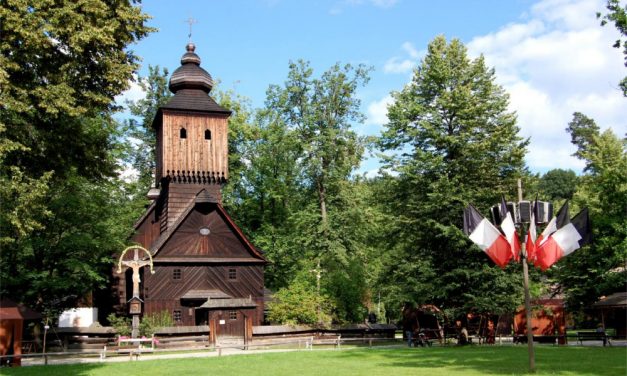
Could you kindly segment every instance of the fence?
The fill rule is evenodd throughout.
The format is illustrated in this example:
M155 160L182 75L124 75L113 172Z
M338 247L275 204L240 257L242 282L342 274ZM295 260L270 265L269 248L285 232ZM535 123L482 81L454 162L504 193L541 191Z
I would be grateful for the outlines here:
M248 343L219 343L214 346L209 344L207 336L200 336L160 339L153 342L151 338L146 341L137 341L137 347L129 346L119 346L117 342L110 341L100 349L74 350L24 354L18 355L22 360L22 365L37 365L102 362L111 361L128 361L141 359L160 358L154 355L166 355L170 357L199 356L218 356L261 351L310 351L316 349L329 349L340 350L344 348L398 346L405 345L401 339L395 339L375 337L347 338L338 335L321 337L311 336L264 339L254 340ZM0 356L1 364L5 364L15 355ZM177 344L179 346L167 346Z

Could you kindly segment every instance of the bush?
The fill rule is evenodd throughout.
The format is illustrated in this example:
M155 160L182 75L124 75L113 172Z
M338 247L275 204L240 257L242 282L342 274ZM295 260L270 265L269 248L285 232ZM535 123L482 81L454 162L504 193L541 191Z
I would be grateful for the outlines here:
M129 336L131 333L131 322L130 318L126 317L119 317L112 313L106 317L107 319L116 332L120 336Z
M274 301L268 304L268 320L273 323L278 324L297 325L295 324L314 325L318 324L318 305L321 308L320 317L321 324L329 324L331 320L330 315L330 302L323 296L318 296L314 287L300 280L295 280L289 287L280 289L274 296Z
M140 335L148 337L152 336L158 328L172 326L174 326L174 321L170 313L166 310L159 312L144 316L139 326Z

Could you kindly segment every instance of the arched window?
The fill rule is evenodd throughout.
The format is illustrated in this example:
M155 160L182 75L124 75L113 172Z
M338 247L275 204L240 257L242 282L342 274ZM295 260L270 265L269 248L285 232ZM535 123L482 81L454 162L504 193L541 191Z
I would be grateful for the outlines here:
M207 129L206 128L204 135L205 140L211 140L211 131Z
M187 133L185 128L181 128L180 131L180 138L182 139L186 139L187 137Z

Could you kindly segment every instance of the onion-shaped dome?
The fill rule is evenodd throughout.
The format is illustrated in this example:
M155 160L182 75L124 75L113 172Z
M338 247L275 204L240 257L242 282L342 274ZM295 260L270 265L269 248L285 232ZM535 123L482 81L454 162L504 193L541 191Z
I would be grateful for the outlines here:
M213 81L211 75L200 66L201 59L195 52L195 45L192 43L188 43L186 47L186 52L181 59L181 66L174 71L170 79L169 88L174 94L183 89L198 89L208 93L210 92L213 86Z

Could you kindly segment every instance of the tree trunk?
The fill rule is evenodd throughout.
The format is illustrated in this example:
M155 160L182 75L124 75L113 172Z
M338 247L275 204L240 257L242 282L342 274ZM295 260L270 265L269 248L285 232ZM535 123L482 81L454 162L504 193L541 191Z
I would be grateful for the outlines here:
M317 184L318 188L319 203L320 209L321 219L321 223L325 232L326 232L327 221L326 198L326 189L322 177L320 177Z

